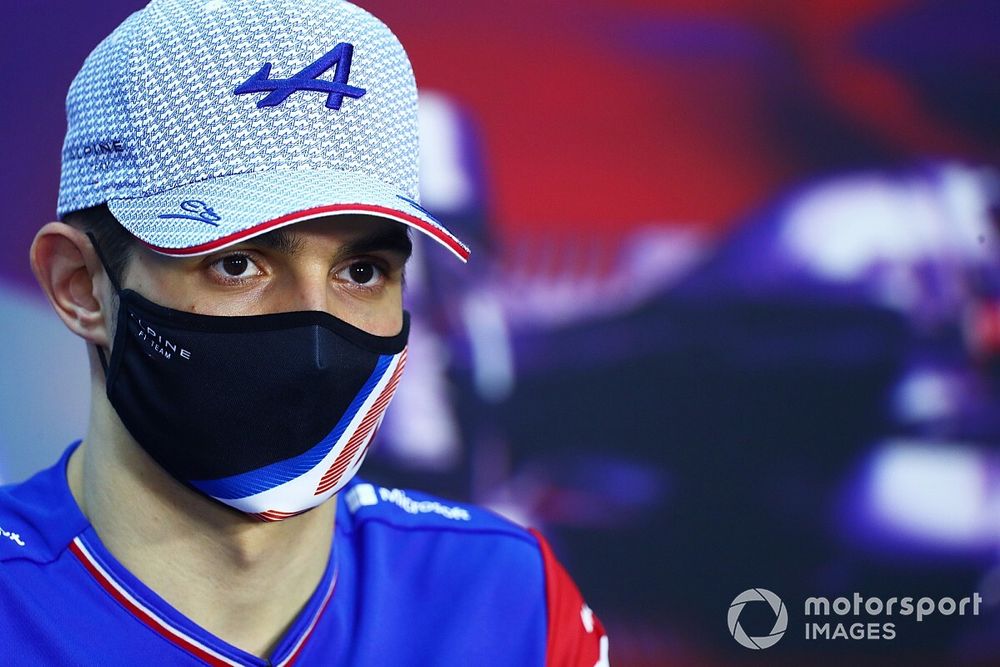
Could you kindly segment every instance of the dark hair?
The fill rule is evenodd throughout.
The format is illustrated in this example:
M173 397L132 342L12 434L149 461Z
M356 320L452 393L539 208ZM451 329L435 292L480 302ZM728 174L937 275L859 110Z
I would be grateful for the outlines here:
M122 286L130 258L137 241L134 236L121 225L111 212L106 204L96 206L75 211L65 215L63 221L85 232L92 234L95 239L101 255L106 263L106 268L113 283Z

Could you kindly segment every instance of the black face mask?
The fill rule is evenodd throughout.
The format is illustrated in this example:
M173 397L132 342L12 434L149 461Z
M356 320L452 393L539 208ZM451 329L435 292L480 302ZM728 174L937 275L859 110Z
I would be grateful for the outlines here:
M222 503L267 520L280 520L319 505L343 487L356 473L399 382L405 363L410 314L404 313L402 331L391 338L371 335L329 314L315 311L232 317L199 315L165 308L115 284L120 303L110 362L98 349L106 374L107 396L129 433L150 456L173 477Z

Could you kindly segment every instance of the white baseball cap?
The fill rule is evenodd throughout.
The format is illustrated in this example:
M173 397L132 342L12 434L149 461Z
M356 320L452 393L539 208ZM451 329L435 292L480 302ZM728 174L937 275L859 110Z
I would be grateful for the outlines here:
M362 9L341 0L155 0L128 18L90 54L67 93L67 133L63 150L58 215L106 203L119 222L146 245L166 255L191 256L214 251L295 222L338 214L365 214L396 220L426 233L465 262L470 250L419 204L418 177L417 91L409 60L397 38L383 23Z

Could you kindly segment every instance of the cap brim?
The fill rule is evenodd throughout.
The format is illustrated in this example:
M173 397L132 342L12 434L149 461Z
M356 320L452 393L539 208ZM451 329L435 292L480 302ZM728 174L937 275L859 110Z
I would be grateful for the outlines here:
M429 213L404 194L387 185L360 174L328 169L300 169L235 174L201 181L144 197L110 199L107 205L118 221L143 243L159 253L175 256L194 256L213 252L284 226L311 219L336 215L358 214L387 218L413 227L433 238L464 262L469 258L470 250Z

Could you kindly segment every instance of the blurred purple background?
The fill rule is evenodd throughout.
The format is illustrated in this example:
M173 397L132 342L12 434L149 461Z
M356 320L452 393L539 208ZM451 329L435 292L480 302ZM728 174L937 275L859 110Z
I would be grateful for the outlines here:
M365 475L484 504L544 530L610 631L615 665L870 664L1000 664L1000 251L995 223L1000 195L1000 9L995 2L594 0L471 3L454 0L360 2L391 25L409 50L421 89L423 203L472 243L473 262L460 270L440 250L419 244L408 279L414 322L409 368ZM36 228L54 216L66 87L88 52L142 1L58 2L8 3L3 63L5 98L0 107L7 167L0 185L8 221L0 255L0 480L15 481L50 463L87 423L85 349L58 323L31 278L26 252ZM735 644L726 625L727 608L738 592L765 586L783 598L799 631L802 600L813 595L984 596L982 615L899 622L894 641L807 641L791 631L774 648L754 653ZM765 633L774 619L745 617Z

